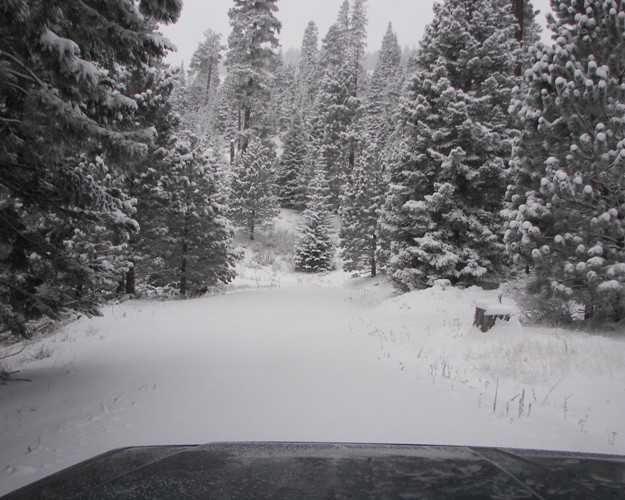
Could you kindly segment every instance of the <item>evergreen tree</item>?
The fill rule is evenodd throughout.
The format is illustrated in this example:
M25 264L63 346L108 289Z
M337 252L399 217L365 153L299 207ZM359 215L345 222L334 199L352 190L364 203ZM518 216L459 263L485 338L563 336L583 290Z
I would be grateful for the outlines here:
M329 181L330 189L330 208L335 211L340 207L340 200L351 173L349 169L350 161L353 161L354 144L359 136L355 133L355 125L361 112L360 101L351 95L352 75L346 63L335 73L326 72L322 81L317 100L317 111L313 128L316 135L316 155L320 162L326 170L326 176Z
M365 54L367 33L366 28L368 21L366 13L366 0L354 0L354 5L352 10L349 28L349 59L351 60L353 81L352 88L352 94L355 98L361 95L364 87L363 83L365 72L363 64L363 59Z
M272 128L278 133L284 133L289 126L294 115L297 112L298 100L297 80L295 68L291 65L279 64L273 84L271 109L275 110L272 115L273 119L273 123Z
M189 67L189 78L190 84L185 88L187 105L184 111L184 115L191 115L194 125L191 132L197 134L200 138L205 139L209 137L214 137L217 131L217 111L219 104L219 89L220 83L219 66L223 48L220 35L208 29L204 34L204 40L199 44L192 57Z
M279 169L277 183L280 205L285 208L296 209L305 209L307 194L307 185L309 178L308 172L309 154L308 147L309 137L300 113L295 113L284 139L284 149L279 162Z
M342 227L340 232L341 250L344 261L343 268L348 271L368 271L372 277L376 276L378 268L377 257L378 228L379 212L382 203L385 186L381 161L376 144L372 140L369 146L360 157L353 174L352 182L349 186L341 208Z
M137 278L141 279L148 271L148 264L153 258L155 249L159 248L159 235L154 236L149 230L154 221L160 219L156 213L159 204L154 188L158 181L159 172L170 167L161 163L163 151L174 148L177 140L174 134L180 125L179 116L175 113L173 96L176 82L182 74L160 63L152 67L137 68L128 76L126 84L128 90L133 94L138 107L135 119L145 127L153 127L157 133L153 143L149 145L147 154L133 162L127 161L127 167L123 179L125 184L124 189L130 197L136 200L134 218L139 224L141 231L130 236L128 254L131 265L125 273L125 278L119 289L130 295L135 295Z
M182 4L174 1L143 0L139 2L106 0L87 6L81 2L53 0L42 2L15 1L0 3L0 166L0 248L0 325L20 335L28 335L25 320L45 316L56 317L62 310L73 309L94 313L101 291L115 289L115 283L130 264L122 257L130 234L138 228L132 219L133 201L126 196L120 176L124 160L145 153L153 131L136 128L134 116L138 104L124 93L123 78L129 69L140 66L164 55L170 46L154 29L155 22L172 22L177 18Z
M324 169L317 169L310 187L309 197L304 215L304 220L300 229L300 235L295 248L295 270L305 272L320 272L331 270L334 265L333 261L335 249L333 241L333 230L327 202L329 189L325 176Z
M271 101L271 86L279 59L274 51L279 47L278 34L281 28L281 24L274 15L278 11L277 0L234 0L235 5L228 13L232 30L228 40L228 50L225 63L228 70L230 105L230 109L237 123L237 152L244 152L252 137L264 138L268 135L267 124L269 112L266 105Z
M532 270L533 286L531 290L544 303L560 309L564 317L571 318L570 301L583 306L587 318L608 321L621 321L625 316L625 249L623 244L625 233L622 210L625 199L623 187L625 168L625 94L622 83L625 28L625 4L611 0L575 2L568 0L552 1L554 15L549 22L555 42L551 47L536 45L532 56L533 66L525 73L524 86L513 107L522 127L522 133L515 150L513 183L508 192L506 245L516 262Z
M273 164L275 160L273 152L256 139L245 151L238 154L232 169L231 190L231 218L238 225L247 229L250 239L254 239L256 229L272 221L278 214L278 200L274 192L275 186L275 175Z
M164 149L162 163L169 168L160 173L156 187L156 191L159 208L155 218L148 226L157 237L155 246L148 253L157 265L153 270L153 284L165 285L174 282L180 296L195 295L216 284L229 282L234 276L235 253L231 245L231 232L229 223L226 218L227 209L217 178L217 165L209 163L208 158L181 141L177 141L176 148ZM154 274L159 278L154 281Z
M219 65L221 58L221 52L223 48L220 41L221 35L216 33L211 30L207 30L204 34L204 40L199 44L192 57L189 68L190 77L194 84L202 89L202 100L204 105L208 103L213 92L219 84Z
M392 29L390 22L383 39L377 62L372 76L368 94L366 109L366 125L368 134L381 150L389 144L391 135L395 127L395 114L398 107L401 93L402 78L402 71L401 60L402 52L395 34Z
M427 27L418 58L419 68L409 84L409 92L401 114L402 123L396 137L397 143L408 150L395 152L391 172L391 182L383 217L384 237L391 240L386 246L389 271L397 282L408 288L424 286L439 278L474 283L496 278L505 261L499 237L501 221L497 215L505 193L507 164L514 132L507 112L512 90L516 83L514 73L520 57L510 2L502 0L476 0L472 2L447 0L441 4L435 4L435 20Z
M298 70L298 89L300 98L300 102L299 106L303 113L308 113L312 108L319 86L319 66L318 29L314 22L310 20L304 33L301 50L301 58Z
M351 8L349 0L344 0L344 2L342 3L337 16L336 24L339 29L343 34L347 38L349 32L350 24L350 12Z
M343 192L348 182L355 163L356 155L361 146L361 129L359 122L362 110L361 101L356 95L358 78L355 72L355 61L357 49L354 43L365 43L355 36L350 29L349 2L345 2L340 11L337 23L331 26L323 41L320 59L322 63L322 78L311 128L315 142L315 156L320 164L325 166L331 193L330 206L333 211L338 210ZM359 13L359 23L366 26L366 19L362 19L364 8Z

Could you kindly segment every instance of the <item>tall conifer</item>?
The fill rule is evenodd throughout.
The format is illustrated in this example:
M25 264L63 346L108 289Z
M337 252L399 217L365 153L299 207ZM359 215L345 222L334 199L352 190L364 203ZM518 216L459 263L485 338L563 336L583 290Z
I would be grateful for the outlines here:
M503 247L499 240L501 221L497 215L505 193L507 164L514 134L508 112L512 89L517 83L514 73L521 56L515 36L515 22L509 0L446 1L435 5L435 19L428 27L420 48L417 71L410 82L396 138L397 144L409 150L395 152L391 167L391 182L384 213L383 226L388 243L388 269L396 281L407 288L426 286L439 278L472 283L495 279L504 261Z
M586 317L610 321L619 321L625 318L625 226L623 222L625 159L625 90L622 80L625 49L623 42L625 35L625 4L613 0L597 1L553 0L554 12L549 24L555 42L550 46L536 45L532 55L532 67L525 72L523 89L512 106L522 126L522 134L515 150L513 183L508 191L506 246L517 262L526 267L533 280L532 294L537 294L544 303L560 309L564 317L571 318L571 302L583 306Z

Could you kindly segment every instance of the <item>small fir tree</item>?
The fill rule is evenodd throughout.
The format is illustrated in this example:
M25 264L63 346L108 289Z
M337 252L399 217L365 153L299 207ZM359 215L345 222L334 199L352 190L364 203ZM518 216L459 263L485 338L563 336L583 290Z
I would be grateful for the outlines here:
M378 268L377 256L378 230L379 211L381 207L385 185L383 177L383 170L377 146L372 142L360 158L353 173L352 182L348 188L341 209L342 224L340 233L341 251L344 262L343 268L348 271L368 271L372 277L376 276Z
M295 267L296 271L316 273L331 270L334 266L333 262L335 250L333 240L333 231L328 204L329 187L325 177L324 169L318 168L311 183L308 202L304 214L304 220L300 229L300 235L295 248Z
M227 207L217 179L217 164L210 165L207 157L180 140L174 148L163 151L166 155L162 162L169 167L160 174L156 188L157 199L161 207L149 227L159 237L152 249L151 256L161 264L161 271L156 273L162 285L174 282L181 296L195 295L219 283L228 283L234 276L235 253L231 244L232 233L227 217Z
M309 155L308 148L309 137L300 114L296 113L284 138L284 149L279 161L277 184L280 205L284 208L303 210L306 204L307 196L307 183L309 179L308 170Z
M254 140L244 152L239 153L235 160L231 175L231 218L238 225L247 229L250 240L254 240L256 229L271 222L278 214L278 200L275 194L275 178L274 165L275 157L272 151L259 140Z

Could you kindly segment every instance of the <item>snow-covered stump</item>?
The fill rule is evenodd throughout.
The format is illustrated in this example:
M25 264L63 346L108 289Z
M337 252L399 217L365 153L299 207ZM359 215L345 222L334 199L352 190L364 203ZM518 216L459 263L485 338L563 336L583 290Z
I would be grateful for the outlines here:
M514 306L506 305L500 303L484 302L477 302L476 307L473 325L481 329L482 332L486 332L492 328L498 319L500 320L509 321L511 316L515 311Z

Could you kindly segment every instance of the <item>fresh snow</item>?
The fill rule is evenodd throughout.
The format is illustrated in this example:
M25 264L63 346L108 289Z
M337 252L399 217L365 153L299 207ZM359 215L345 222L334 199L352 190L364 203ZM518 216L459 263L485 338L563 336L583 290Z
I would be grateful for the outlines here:
M31 382L13 382L0 387L0 495L83 460L118 447L137 445L192 444L219 441L323 441L479 445L625 454L625 338L551 329L526 328L514 316L510 322L500 321L486 334L471 326L477 303L498 304L500 290L458 289L441 282L426 290L399 295L385 279L353 278L341 270L317 275L292 273L288 254L270 260L264 236L290 247L289 233L299 220L295 212L283 212L273 229L251 242L236 240L247 247L238 278L222 294L182 301L135 300L103 307L103 317L78 319L55 334L33 342L19 355L2 361Z

